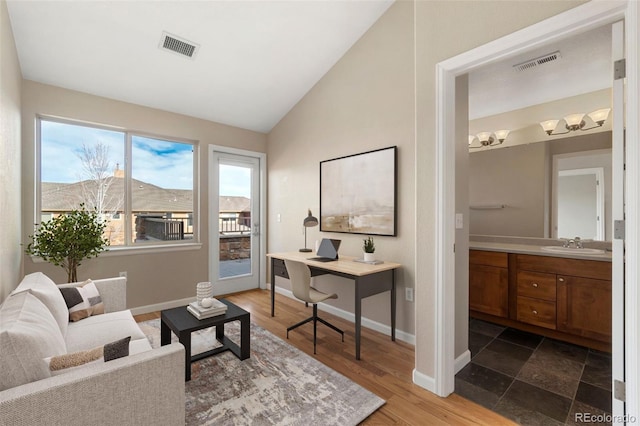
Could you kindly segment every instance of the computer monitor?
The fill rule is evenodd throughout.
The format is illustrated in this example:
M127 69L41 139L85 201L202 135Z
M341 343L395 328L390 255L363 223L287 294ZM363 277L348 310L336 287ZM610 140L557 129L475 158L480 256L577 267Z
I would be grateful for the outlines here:
M342 240L335 239L331 239L323 238L319 246L317 253L318 258L312 258L312 260L322 260L326 261L338 259L338 250Z

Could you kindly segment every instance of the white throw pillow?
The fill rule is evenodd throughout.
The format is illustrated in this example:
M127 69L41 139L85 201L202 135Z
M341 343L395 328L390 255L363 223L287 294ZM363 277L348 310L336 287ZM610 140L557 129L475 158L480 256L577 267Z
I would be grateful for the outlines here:
M49 310L55 319L63 336L66 336L69 319L69 313L64 299L58 287L51 279L41 272L37 272L25 276L19 285L11 294L15 294L25 290L28 290L42 302Z
M63 337L56 321L47 307L36 297L27 290L8 297L0 308L0 367L0 391L45 378L50 376L48 369L42 360L47 357L61 355L66 353L66 347Z
M60 289L62 295L68 309L69 319L72 322L76 322L94 315L105 314L104 304L95 284L92 280L88 280L78 286L72 287L64 287Z

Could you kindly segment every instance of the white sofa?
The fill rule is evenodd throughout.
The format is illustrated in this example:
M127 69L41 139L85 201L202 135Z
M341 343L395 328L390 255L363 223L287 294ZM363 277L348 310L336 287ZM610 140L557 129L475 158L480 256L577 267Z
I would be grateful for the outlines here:
M114 278L93 281L104 304L104 314L91 316L76 322L69 322L69 311L59 288L77 286L83 283L76 283L57 286L41 272L26 276L0 307L0 425L83 425L90 424L133 425L152 424L173 425L184 424L185 418L184 347L178 343L153 349L126 307L126 278ZM83 365L52 373L46 360L52 357L89 350L130 336L129 355L106 362L102 359Z

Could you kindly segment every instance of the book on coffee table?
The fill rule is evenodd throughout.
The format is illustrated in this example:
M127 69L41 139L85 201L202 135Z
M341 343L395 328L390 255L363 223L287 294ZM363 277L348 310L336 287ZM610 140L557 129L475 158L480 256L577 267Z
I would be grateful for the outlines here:
M227 309L227 305L221 302L216 299L213 299L213 304L210 308L205 308L201 306L196 302L192 302L187 306L187 310L198 319L203 319L219 315L226 313Z

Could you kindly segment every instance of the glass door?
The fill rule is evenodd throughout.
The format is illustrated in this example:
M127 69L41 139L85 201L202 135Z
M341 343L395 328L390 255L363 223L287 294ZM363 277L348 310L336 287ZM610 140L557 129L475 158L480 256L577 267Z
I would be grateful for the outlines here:
M227 294L259 287L260 264L259 260L261 231L260 226L260 158L214 151L212 161L211 198L210 231L215 237L211 238L211 276L215 295Z

